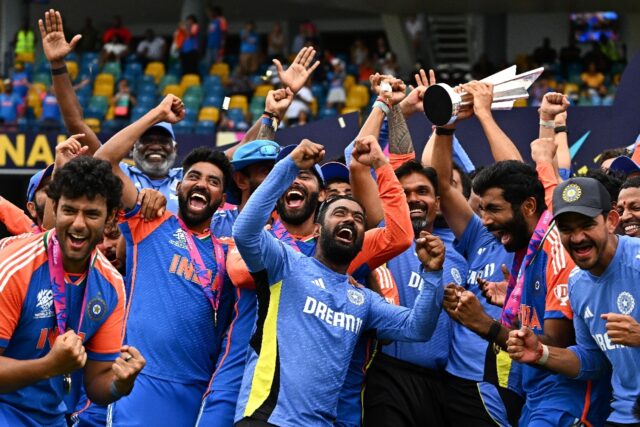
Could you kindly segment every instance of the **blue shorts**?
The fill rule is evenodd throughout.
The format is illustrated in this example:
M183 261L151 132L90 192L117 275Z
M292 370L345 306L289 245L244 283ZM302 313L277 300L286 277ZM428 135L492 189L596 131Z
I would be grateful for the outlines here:
M36 427L40 427L40 424L27 415L21 412L12 406L5 403L0 402L0 426L5 426ZM60 415L59 420L51 420L51 424L48 426L55 427L66 427L66 422L64 415Z
M196 427L200 426L205 427L233 427L237 400L239 395L239 391L216 390L212 390L203 400L196 424Z
M107 426L120 427L143 427L154 426L193 427L197 419L202 398L207 388L207 382L188 384L176 383L148 376L141 373L136 379L135 385L131 394L122 398L111 405Z
M580 425L580 418L565 411L558 409L553 409L546 407L539 408L532 410L525 404L522 409L522 414L520 420L520 425L531 427L568 427Z

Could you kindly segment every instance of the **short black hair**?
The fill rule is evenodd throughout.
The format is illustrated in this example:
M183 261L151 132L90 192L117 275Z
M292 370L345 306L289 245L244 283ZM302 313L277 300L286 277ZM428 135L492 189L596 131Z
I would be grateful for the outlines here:
M601 183L605 188L609 194L612 202L617 202L618 197L624 181L617 176L606 172L601 169L597 169L589 169L584 176L595 179Z
M395 171L396 176L399 180L409 175L414 174L419 174L427 178L431 183L434 188L435 194L437 196L439 195L438 178L437 173L435 169L431 167L425 167L419 162L415 160L409 160L398 167Z
M319 207L316 222L322 224L324 221L327 212L330 205L340 200L349 200L354 202L358 204L362 209L366 218L366 211L363 205L359 201L348 195L339 195L337 196L331 197L324 201Z
M630 154L628 149L621 147L619 148L612 148L604 150L597 156L597 166L601 166L604 161L612 158L616 158L622 156L627 156Z
M629 178L622 183L620 187L620 190L627 188L640 188L640 176L634 176Z
M108 214L120 206L123 185L121 180L113 174L111 166L108 162L87 156L78 156L56 171L53 178L47 188L46 193L54 202L58 202L62 196L69 199L76 199L85 196L92 201L98 196L104 197L106 201Z
M458 171L461 178L462 193L467 201L470 197L471 193L471 187L472 183L470 178L468 174L456 163L452 161L452 170Z
M230 185L232 173L232 168L229 160L223 152L215 150L209 147L204 146L198 147L191 151L185 158L182 163L184 175L195 163L204 162L211 163L219 168L223 174L223 187L226 189L228 185Z
M523 162L514 160L509 160L496 163L484 169L476 175L473 181L473 190L477 195L481 196L487 191L492 188L498 188L502 190L504 199L511 204L512 208L517 209L528 197L534 197L536 204L536 213L541 214L547 209L545 201L545 194L543 185L539 180L535 168Z

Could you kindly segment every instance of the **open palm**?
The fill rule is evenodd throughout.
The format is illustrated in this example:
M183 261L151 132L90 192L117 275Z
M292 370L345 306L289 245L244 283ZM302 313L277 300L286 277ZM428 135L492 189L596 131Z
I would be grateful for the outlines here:
M282 65L278 59L273 59L273 63L275 64L279 77L284 86L290 88L295 95L305 84L309 77L318 66L320 62L316 61L312 64L314 58L316 53L315 49L311 47L303 47L297 55L294 61L285 71Z
M43 47L44 52L49 62L60 61L64 59L74 48L81 38L81 35L75 35L70 42L66 41L64 33L62 19L60 13L52 9L46 12L44 22L41 18L38 23L42 39Z

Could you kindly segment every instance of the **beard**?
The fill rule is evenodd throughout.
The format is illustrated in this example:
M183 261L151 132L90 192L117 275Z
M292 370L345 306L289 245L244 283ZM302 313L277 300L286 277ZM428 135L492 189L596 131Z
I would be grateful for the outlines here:
M527 223L520 209L514 209L513 218L501 227L493 227L488 231L493 231L500 228L511 235L511 242L504 246L507 252L515 252L521 249L526 248L531 238Z
M193 192L192 190L190 193L186 195L181 192L178 193L178 200L180 216L186 225L190 228L201 224L205 221L210 221L214 213L216 212L220 205L222 200L222 196L216 200L209 202L202 212L196 213L191 212L189 208L188 201L189 198Z
M351 262L361 250L363 245L364 235L363 233L358 235L352 244L348 245L341 243L335 239L337 227L333 230L321 230L320 237L318 242L321 246L324 257L333 263L340 265L350 264ZM352 229L353 234L357 233L354 227Z
M318 204L318 200L319 192L314 192L308 195L301 208L294 211L287 210L284 196L277 200L276 211L283 222L293 225L299 225L305 222L310 217L315 214Z
M420 209L424 210L424 215L420 217L411 217L411 221L415 239L419 237L421 231L425 230L432 224L433 220L429 218L430 214L429 207L426 203L419 201L409 202L409 210Z
M137 167L144 173L151 176L159 176L163 177L167 175L169 171L174 164L177 156L177 153L174 151L166 157L163 161L159 163L155 162L150 162L146 160L145 155L141 154L139 150L135 149L133 151L133 159Z

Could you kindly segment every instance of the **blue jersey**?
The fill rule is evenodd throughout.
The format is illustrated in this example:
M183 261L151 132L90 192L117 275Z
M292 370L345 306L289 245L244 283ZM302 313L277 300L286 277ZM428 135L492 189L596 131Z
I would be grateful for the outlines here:
M210 20L207 29L207 48L212 49L219 49L221 46L222 38L224 29L223 28L223 21L219 18L215 18Z
M536 335L544 335L545 319L563 319L570 320L572 316L568 293L568 275L575 265L562 246L558 230L552 226L531 262L524 271L523 289L518 316L521 325L529 327ZM576 418L588 421L593 425L602 425L605 419L608 407L608 385L600 382L590 382L572 379L529 365L522 365L522 384L526 397L527 411L540 413L547 409L561 409Z
M232 299L230 283L226 277L221 296L216 326L210 302L201 288L187 249L185 231L181 228L176 216L167 211L161 218L148 221L142 220L137 207L126 215L126 219L120 225L127 244L127 253L133 256L127 260L127 278L130 288L130 301L127 312L126 340L139 349L146 359L145 375L183 384L201 383L205 386L210 379L218 356L222 335L228 323ZM213 278L216 273L216 262L210 234L193 239L205 265L210 268Z
M177 184L181 181L183 174L182 167L170 169L167 177L160 179L151 179L139 169L135 166L131 166L125 163L120 163L120 168L134 184L139 191L146 188L154 189L162 193L167 200L167 210L175 214L178 214L178 197L176 193Z
M501 308L488 303L482 295L477 282L478 277L495 282L505 280L501 271L502 264L510 267L513 261L513 254L507 252L504 248L485 227L479 217L473 215L460 239L456 241L454 247L468 262L468 275L465 287L476 295L487 314L495 319L500 319ZM453 322L453 335L449 362L445 370L455 376L474 381L483 381L484 376L486 353L489 343L459 323ZM520 388L519 379L511 378L506 382L499 385L517 390ZM503 352L505 365L497 364L508 370L511 364L508 356Z
M21 360L30 360L42 358L49 352L58 334L46 245L50 233L36 235L10 245L0 252L0 333L0 345L4 350L4 357ZM125 299L122 277L99 251L95 250L89 271L81 277L65 276L65 289L68 314L67 327L81 336L89 359L101 362L113 361L119 356L122 339ZM12 410L23 415L25 425L64 425L64 414L70 410L63 401L64 396L62 375L37 382L13 392L0 394L0 422ZM80 322L83 305L86 309Z
M638 419L633 416L632 411L635 400L640 394L640 348L613 344L607 334L606 321L600 317L604 314L612 313L632 316L636 321L640 321L640 305L636 298L640 298L640 239L620 235L615 254L602 276L595 276L584 270L574 269L569 280L569 298L573 310L577 345L571 348L579 358L581 366L579 378L586 379L603 377L607 380L608 366L607 359L612 367L611 385L613 389L612 412L607 421L623 424L638 423Z
M381 348L383 353L410 363L433 370L439 370L444 369L449 358L452 330L452 323L449 316L443 311L440 315L437 328L432 337L429 341L416 343L400 342L394 342ZM417 257L414 243L411 248L387 263L387 267L390 271L395 283L394 290L398 294L399 304L406 307L412 307L424 283L421 279L420 272L421 263ZM447 250L443 270L443 283L454 283L462 286L467 272L466 260L457 252L453 250L450 243L444 244ZM443 231L433 230L435 235L447 234ZM387 298L388 288L384 287L383 294Z
M17 120L18 110L19 106L22 104L22 100L16 93L10 94L6 94L2 93L4 94L0 94L0 117L4 122L11 123L15 122Z

